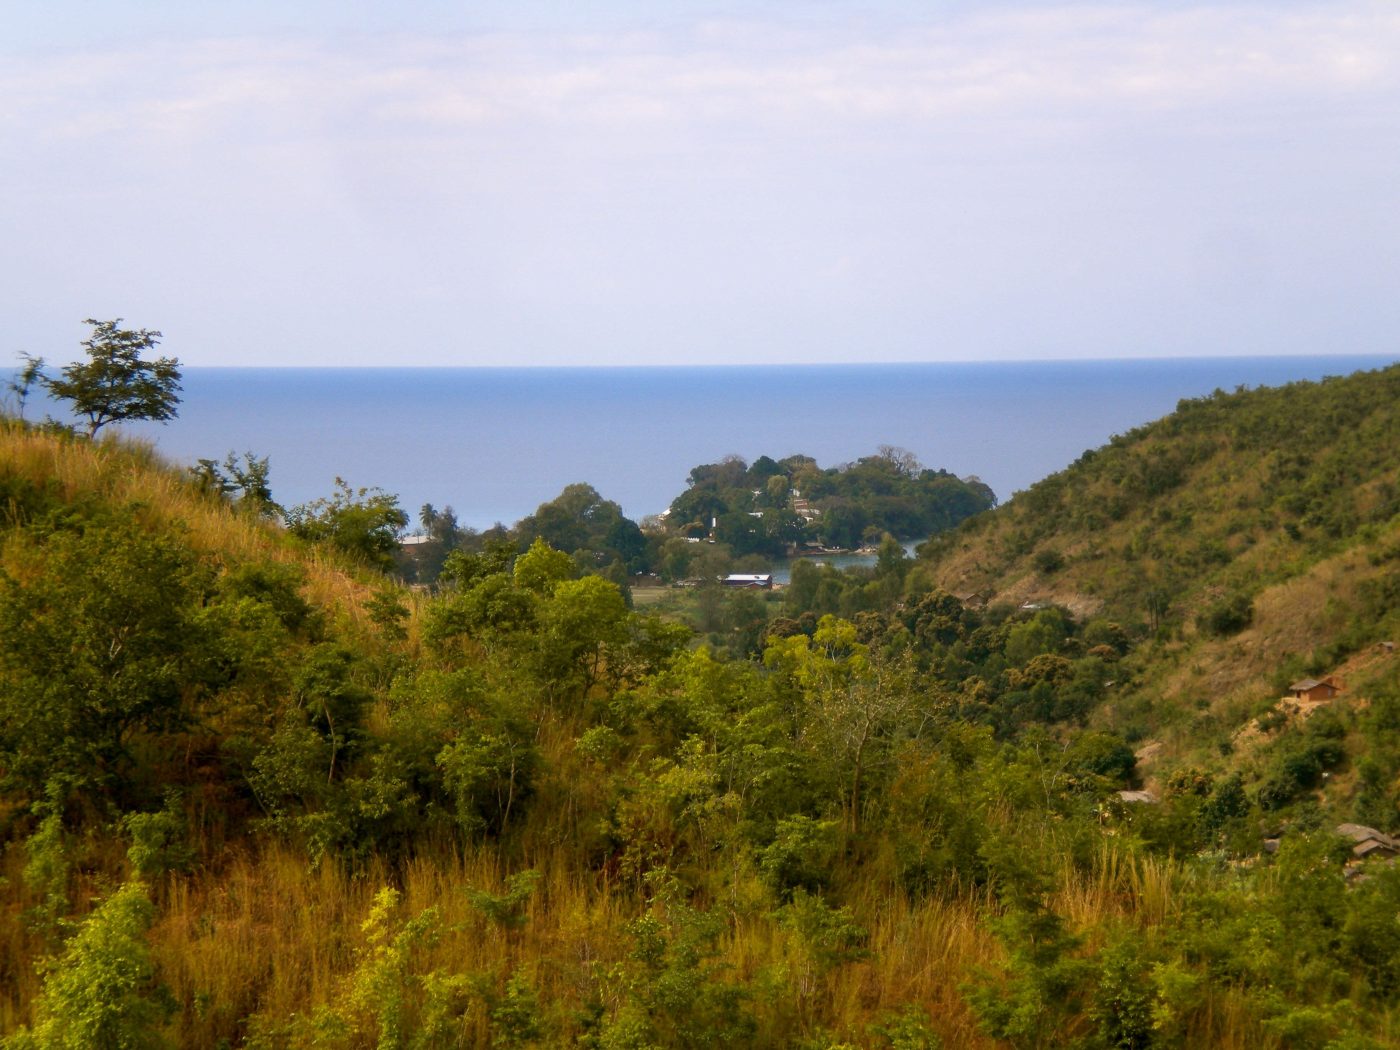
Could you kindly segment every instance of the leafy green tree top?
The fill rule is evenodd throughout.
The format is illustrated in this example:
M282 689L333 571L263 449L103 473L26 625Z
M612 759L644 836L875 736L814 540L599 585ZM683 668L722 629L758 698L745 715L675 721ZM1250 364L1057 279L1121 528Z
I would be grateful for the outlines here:
M513 574L516 584L541 595L550 595L558 583L571 578L574 574L574 562L567 554L553 549L541 537L536 537L530 549L516 559Z
M272 497L269 480L270 470L268 457L257 458L252 452L244 452L241 464L232 450L221 466L211 459L201 458L189 470L202 490L235 498L240 506L258 515L279 518L285 513Z
M121 319L100 321L89 318L84 323L93 326L93 336L80 344L87 350L88 360L64 366L61 377L44 376L41 380L51 396L70 403L75 414L87 419L87 435L92 438L106 424L131 420L168 421L176 416L181 376L178 359L165 357L143 361L141 353L154 349L162 335L157 331L120 329Z
M398 534L408 523L408 516L399 506L397 497L378 488L354 488L337 476L334 496L321 498L292 508L286 515L288 531L306 540L328 544L372 566L388 571L393 568L393 557L398 548Z

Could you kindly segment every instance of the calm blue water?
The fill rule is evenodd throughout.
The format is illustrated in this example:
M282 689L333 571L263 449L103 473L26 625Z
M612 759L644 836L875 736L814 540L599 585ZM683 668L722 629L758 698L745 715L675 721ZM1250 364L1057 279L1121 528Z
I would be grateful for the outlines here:
M511 524L572 482L587 481L635 518L660 511L684 488L690 467L735 453L746 459L804 453L827 465L850 461L889 443L913 450L927 466L980 476L1003 500L1119 433L1170 412L1179 399L1243 385L1269 385L1384 366L1392 357L1254 358L1137 361L781 367L510 369L186 369L180 418L165 426L137 424L127 431L153 439L166 457L185 463L246 450L270 457L273 494L286 506L328 494L337 474L356 486L378 486L396 494L412 516L424 502L454 507L464 525Z
M839 570L857 567L870 567L875 565L878 559L878 553L867 553L851 552L843 554L805 556L799 560L805 561L818 565L829 565ZM785 558L773 560L771 567L774 582L785 585L791 582L792 568L796 560ZM902 545L907 556L913 557L918 546L923 542L923 538L905 541Z

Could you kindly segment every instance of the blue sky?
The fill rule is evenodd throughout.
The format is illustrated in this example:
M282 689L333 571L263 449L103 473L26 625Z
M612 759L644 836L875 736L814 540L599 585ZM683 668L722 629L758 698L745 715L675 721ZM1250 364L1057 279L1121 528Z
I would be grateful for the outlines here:
M88 315L165 331L165 349L192 365L781 363L1316 353L1396 353L1400 319L1400 8L1392 3L544 3L54 3L0 2L0 220L6 235L0 270L9 310L0 352L72 356Z

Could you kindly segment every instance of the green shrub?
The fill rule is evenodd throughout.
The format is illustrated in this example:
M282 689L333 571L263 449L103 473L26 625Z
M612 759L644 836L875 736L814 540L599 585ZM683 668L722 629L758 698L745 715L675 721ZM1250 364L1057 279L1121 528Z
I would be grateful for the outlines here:
M180 872L189 870L194 860L194 852L189 844L187 824L178 793L172 792L167 795L164 809L150 813L130 813L122 818L122 825L131 839L128 857L139 878L156 878L167 872Z
M806 968L811 974L821 975L841 965L867 957L869 953L864 948L869 933L855 919L849 907L832 908L820 897L798 889L790 902L775 912L778 923L796 934L802 949Z
M159 1030L167 1011L156 985L154 972L144 934L154 918L154 909L141 882L128 882L102 902L80 926L59 957L45 965L46 975L35 1011L37 1023L32 1030L22 1029L5 1041L3 1050L155 1050L169 1045Z
M527 869L506 878L506 892L499 896L476 890L467 891L471 905L497 927L506 930L519 929L527 920L526 907L540 880L540 873L534 869Z
M1197 626L1202 632L1215 637L1225 637L1238 633L1246 628L1253 620L1253 599L1246 595L1237 594L1222 599L1207 607L1197 618Z
M63 917L69 911L68 886L70 865L65 845L64 831L61 816L57 811L49 810L25 844L27 861L23 871L23 879L30 892L41 898L39 902L24 916L29 927L52 941L57 938Z
M879 1037L890 1050L941 1050L942 1042L930 1026L928 1016L924 1010L912 1004L906 1004L899 1012L887 1012L878 1024L870 1026L871 1035Z
M838 845L836 823L832 821L817 821L804 815L778 821L775 837L759 854L759 868L769 886L783 899L790 899L797 890L816 892L824 888L829 880Z
M1146 1050L1154 1044L1154 1000L1152 984L1149 978L1149 959L1143 951L1140 935L1122 936L1105 948L1097 960L1099 972L1088 1009L1089 1016L1096 1023L1103 1045L1118 1050Z

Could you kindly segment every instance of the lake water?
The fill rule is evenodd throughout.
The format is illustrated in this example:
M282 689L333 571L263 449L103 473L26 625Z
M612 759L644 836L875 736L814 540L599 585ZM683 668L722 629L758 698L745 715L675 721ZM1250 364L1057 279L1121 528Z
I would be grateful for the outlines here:
M862 551L853 551L836 554L806 555L799 559L782 558L773 560L772 573L774 582L783 585L790 583L793 563L798 560L809 562L818 565L829 565L838 570L859 567L870 567L876 564L878 557L878 552ZM912 557L923 539L905 541L902 545L907 556Z
M1179 400L1241 385L1271 385L1384 366L1395 359L1374 357L1210 358L1205 359L784 367L505 369L186 369L179 418L167 425L137 424L125 429L153 440L164 455L182 464L247 450L270 457L272 492L286 506L331 493L334 477L395 493L412 516L425 503L454 507L464 525L511 524L573 482L589 482L634 518L661 511L685 488L689 468L735 453L747 459L805 453L827 466L853 460L887 444L909 448L927 466L982 478L1003 500L1117 434L1170 412Z

